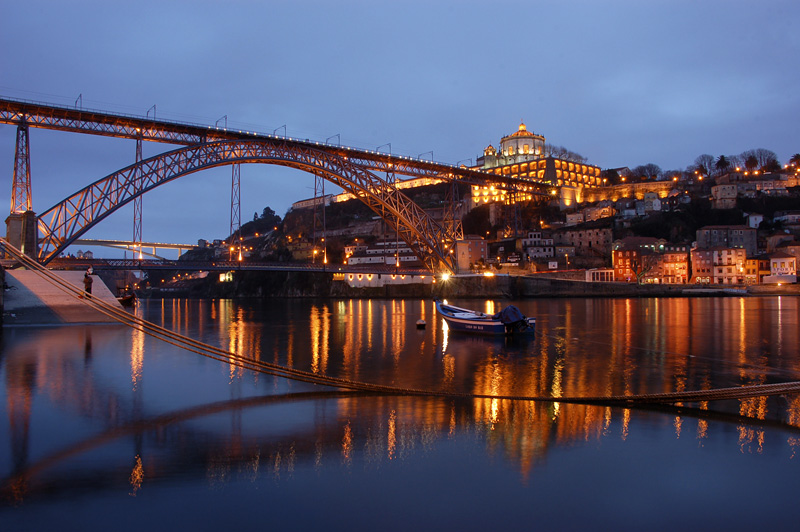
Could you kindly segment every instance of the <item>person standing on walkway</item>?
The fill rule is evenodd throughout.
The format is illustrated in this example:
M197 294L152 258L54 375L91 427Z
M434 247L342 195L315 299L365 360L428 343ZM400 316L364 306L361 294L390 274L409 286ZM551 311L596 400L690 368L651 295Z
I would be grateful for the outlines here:
M92 291L92 286L93 280L91 276L92 272L92 268L91 267L87 269L83 280L84 286L84 290L86 294L87 299L91 297Z

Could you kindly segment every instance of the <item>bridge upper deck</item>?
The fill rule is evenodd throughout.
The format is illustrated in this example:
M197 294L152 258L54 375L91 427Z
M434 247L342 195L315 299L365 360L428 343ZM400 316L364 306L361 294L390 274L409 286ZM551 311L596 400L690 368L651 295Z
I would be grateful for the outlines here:
M165 143L176 145L193 145L219 141L246 140L279 142L303 148L311 148L335 154L363 167L375 171L417 177L432 177L456 179L467 184L484 184L488 181L501 185L517 185L523 182L529 185L550 186L538 180L498 175L481 170L386 153L376 150L368 150L278 135L213 126L185 123L79 108L72 108L37 102L0 98L0 124L27 125L31 127Z

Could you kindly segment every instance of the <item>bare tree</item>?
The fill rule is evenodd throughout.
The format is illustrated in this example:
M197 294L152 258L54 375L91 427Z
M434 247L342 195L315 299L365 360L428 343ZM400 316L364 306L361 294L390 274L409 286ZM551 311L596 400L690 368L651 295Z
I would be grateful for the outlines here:
M571 151L561 146L548 144L544 147L544 155L547 156L578 163L586 163L587 158L577 153Z
M753 170L757 168L764 170L773 170L777 165L779 166L777 155L773 151L761 148L758 149L748 150L739 155L745 160L745 165L748 169ZM748 165L748 160L752 164L753 160L755 160L755 166Z
M650 179L654 180L659 178L662 172L659 166L652 163L647 163L649 164L641 165L636 167L631 171L633 176L642 179Z
M715 161L714 157L708 154L702 154L695 159L694 164L694 169L699 173L707 176L711 175L711 172Z
M684 171L681 169L674 169L672 170L666 170L662 171L661 175L663 180L675 181L679 181L683 179L684 175Z
M643 280L647 274L651 272L656 262L651 255L642 255L640 251L640 254L634 257L631 261L630 270L635 276L637 284L643 284Z
M730 164L730 168L740 169L745 167L745 159L740 155L728 155L727 158Z

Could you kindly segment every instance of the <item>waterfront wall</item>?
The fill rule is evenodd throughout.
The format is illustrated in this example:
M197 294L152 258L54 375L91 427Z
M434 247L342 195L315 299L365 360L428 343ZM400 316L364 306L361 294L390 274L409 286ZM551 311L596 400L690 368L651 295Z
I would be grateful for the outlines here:
M595 283L552 275L537 275L521 276L509 275L453 277L430 284L417 283L366 287L350 287L346 281L334 281L331 273L291 272L236 272L232 282L221 283L213 276L177 288L151 290L138 293L140 297L168 298L179 297L201 298L294 297L373 298L487 298L510 299L554 297L667 297L743 295L800 295L800 285L757 285L746 288L720 285L701 286L691 285L638 285L634 283Z

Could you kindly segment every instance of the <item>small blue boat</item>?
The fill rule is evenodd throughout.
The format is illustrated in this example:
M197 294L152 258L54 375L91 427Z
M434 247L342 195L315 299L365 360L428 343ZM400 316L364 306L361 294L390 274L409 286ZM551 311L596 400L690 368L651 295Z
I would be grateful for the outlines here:
M517 307L510 305L495 315L489 315L484 313L447 304L437 300L436 305L437 311L443 318L447 324L450 331L494 335L533 335L535 331L536 318L529 318L524 316Z

